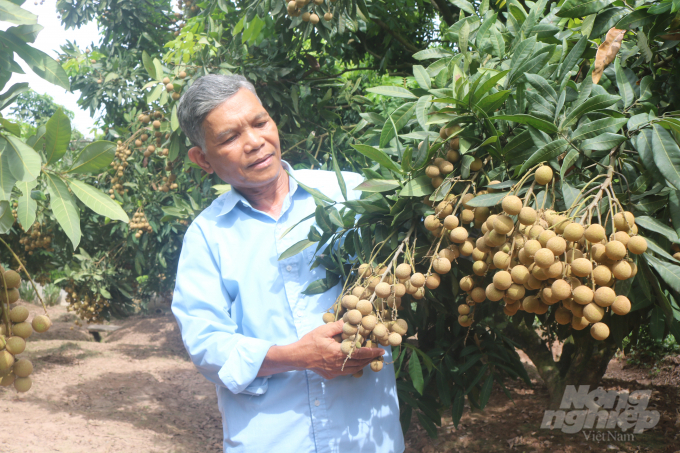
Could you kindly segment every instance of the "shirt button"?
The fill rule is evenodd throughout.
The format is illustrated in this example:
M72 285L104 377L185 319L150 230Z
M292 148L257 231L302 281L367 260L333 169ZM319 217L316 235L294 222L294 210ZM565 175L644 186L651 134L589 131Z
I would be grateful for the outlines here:
M292 271L292 266L290 265L289 264L286 268L287 271L290 272Z
M297 317L301 317L305 314L301 311L297 311L296 315Z
M320 406L320 402L317 398L317 400L315 400L314 404L316 405L314 406L318 406L316 407Z

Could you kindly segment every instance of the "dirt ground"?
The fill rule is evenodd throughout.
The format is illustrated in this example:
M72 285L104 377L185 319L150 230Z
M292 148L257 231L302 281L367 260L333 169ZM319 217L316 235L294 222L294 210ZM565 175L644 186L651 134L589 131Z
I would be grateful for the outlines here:
M0 388L0 453L86 452L91 453L167 453L220 452L222 431L214 387L196 371L185 352L173 317L168 313L116 321L120 329L103 337L102 342L96 342L86 329L74 325L72 316L61 306L48 308L55 325L47 333L30 336L25 354L34 364L33 387L27 394L17 394L14 389ZM603 384L606 389L654 389L648 409L661 412L661 420L656 427L628 441L585 439L584 433L570 434L540 428L548 397L528 358L526 366L534 378L532 388L519 381L506 383L514 401L509 400L497 386L485 411L471 413L468 407L457 429L453 426L449 413L444 415L438 438L432 441L415 419L406 435L407 453L422 452L426 453L459 451L490 452L500 451L569 453L587 451L680 453L680 387L680 357L671 357L657 367L661 371L653 377L644 369L624 369L622 360L612 360ZM35 315L43 310L33 305L25 304Z

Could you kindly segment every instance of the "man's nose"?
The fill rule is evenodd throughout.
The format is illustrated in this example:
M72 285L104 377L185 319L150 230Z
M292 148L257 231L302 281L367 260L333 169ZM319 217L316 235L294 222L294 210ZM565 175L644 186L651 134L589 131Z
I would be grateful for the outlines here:
M256 129L252 128L248 128L244 134L245 143L244 148L245 152L251 152L259 150L263 146L265 141L261 134Z

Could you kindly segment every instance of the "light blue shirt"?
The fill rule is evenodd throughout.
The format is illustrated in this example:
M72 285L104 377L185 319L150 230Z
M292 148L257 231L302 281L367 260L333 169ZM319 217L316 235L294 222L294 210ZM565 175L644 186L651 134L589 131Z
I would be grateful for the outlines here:
M335 452L399 453L404 450L392 356L388 347L383 370L375 373L367 366L362 377L343 376L328 380L309 370L288 372L258 378L257 374L268 350L273 345L287 345L295 342L307 333L323 324L322 315L335 301L341 290L341 284L318 295L302 295L308 284L326 276L321 266L309 270L316 246L312 246L292 257L278 261L279 254L306 237L315 218L305 221L281 239L281 234L314 211L316 206L311 195L297 185L295 179L337 201L343 201L335 173L317 170L297 170L289 180L289 190L278 220L254 208L235 189L220 196L196 218L186 233L179 262L172 309L180 327L185 346L194 364L205 377L216 385L219 407L223 420L224 452L326 453ZM343 172L348 189L362 183L361 175ZM355 200L360 194L349 190L348 196Z

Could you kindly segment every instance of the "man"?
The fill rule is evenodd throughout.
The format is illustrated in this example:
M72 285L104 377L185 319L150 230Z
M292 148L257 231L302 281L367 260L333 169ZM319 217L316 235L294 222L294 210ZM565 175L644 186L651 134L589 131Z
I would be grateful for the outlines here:
M179 262L172 308L181 330L184 344L198 370L215 385L224 425L224 452L400 452L404 450L391 354L381 348L364 348L357 351L341 370L345 358L333 336L341 332L343 321L323 325L322 313L333 304L341 289L341 285L317 296L301 294L310 282L325 277L324 268L310 269L314 246L280 262L278 258L287 248L306 237L314 220L307 220L282 237L287 229L315 211L314 199L298 183L318 190L337 201L342 201L335 174L321 171L295 171L282 160L277 128L258 98L252 85L240 76L209 75L199 79L184 93L178 109L180 125L194 146L188 151L191 161L230 184L233 189L216 199L192 224L186 233ZM386 366L378 374L367 369L360 378L350 376L365 368L372 359L384 354ZM343 173L349 187L355 187L363 179L355 173Z

